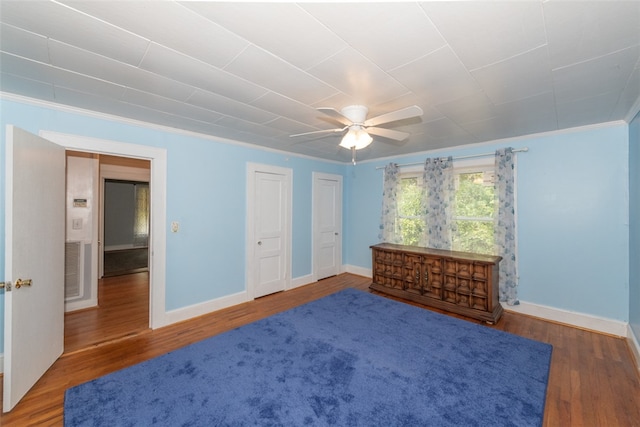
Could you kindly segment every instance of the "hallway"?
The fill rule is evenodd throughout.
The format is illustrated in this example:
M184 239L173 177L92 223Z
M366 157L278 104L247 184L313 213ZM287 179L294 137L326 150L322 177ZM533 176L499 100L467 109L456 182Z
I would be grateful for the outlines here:
M150 331L149 326L149 272L141 272L133 274L110 277L99 280L98 289L98 295L99 307L81 310L65 314L65 328L64 353L68 354L100 346L104 344Z

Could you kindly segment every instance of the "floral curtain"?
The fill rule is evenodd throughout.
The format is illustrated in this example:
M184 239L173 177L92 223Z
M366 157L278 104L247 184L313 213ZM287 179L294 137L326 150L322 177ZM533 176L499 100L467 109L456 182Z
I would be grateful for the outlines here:
M516 247L514 187L514 156L512 148L506 148L495 151L495 164L496 176L495 183L498 208L495 220L494 235L497 252L502 258L499 268L499 296L501 301L505 301L509 305L515 305L519 304L517 297Z
M398 222L398 202L397 198L398 188L400 184L399 175L399 167L396 163L391 163L385 167L384 172L383 197L382 212L380 227L379 239L383 242L390 243L402 243L402 236L400 230L400 225Z
M447 158L428 158L425 162L423 177L424 187L422 201L422 208L426 214L426 225L422 245L437 249L451 249L452 241L453 223L452 219L455 196L455 177L453 171L453 161L451 156Z

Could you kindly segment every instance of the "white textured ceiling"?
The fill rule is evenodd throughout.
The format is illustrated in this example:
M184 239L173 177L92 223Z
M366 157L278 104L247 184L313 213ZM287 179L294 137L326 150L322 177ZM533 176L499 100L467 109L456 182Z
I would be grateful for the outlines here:
M355 103L369 106L369 117L416 104L424 110L423 117L389 124L392 128L412 133L403 144L375 137L373 145L358 152L358 159L370 159L632 118L640 100L640 1L513 1L353 3L114 1L0 1L0 91L214 136L332 160L350 161L350 152L338 147L339 136L289 138L290 134L334 128L336 124L315 109L319 107L341 108Z

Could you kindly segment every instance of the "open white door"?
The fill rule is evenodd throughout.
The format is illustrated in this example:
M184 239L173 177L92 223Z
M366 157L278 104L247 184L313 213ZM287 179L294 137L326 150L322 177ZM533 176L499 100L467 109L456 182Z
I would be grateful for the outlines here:
M7 126L6 145L5 277L4 382L3 412L9 412L62 353L64 345L64 299L65 149L60 146L12 126ZM30 285L19 286L21 282L31 279Z
M319 280L339 274L342 263L342 176L313 172L313 233L314 265L315 279Z

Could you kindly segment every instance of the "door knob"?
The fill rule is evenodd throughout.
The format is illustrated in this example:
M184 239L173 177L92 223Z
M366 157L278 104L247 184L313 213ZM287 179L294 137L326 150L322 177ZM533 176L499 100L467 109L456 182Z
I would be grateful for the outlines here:
M30 286L32 285L32 281L31 279L27 279L23 280L22 279L18 279L15 283L15 287L16 289L20 289L23 286Z

